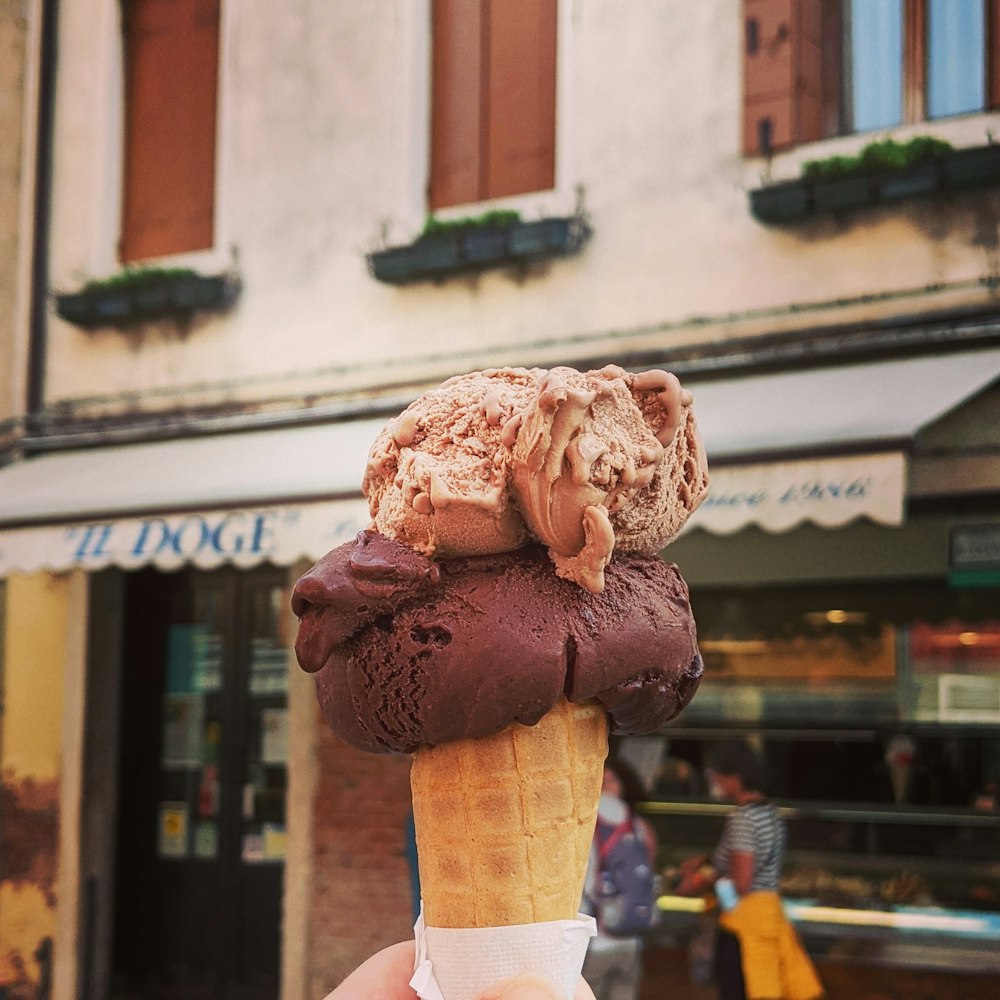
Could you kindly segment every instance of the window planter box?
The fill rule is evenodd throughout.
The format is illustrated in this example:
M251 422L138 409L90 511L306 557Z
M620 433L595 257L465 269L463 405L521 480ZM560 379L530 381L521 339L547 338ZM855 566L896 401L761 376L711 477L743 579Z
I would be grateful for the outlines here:
M403 284L416 281L439 279L453 275L573 253L580 249L591 233L583 220L576 218L553 218L529 222L517 222L504 226L482 225L419 237L409 245L389 248L368 254L369 271L377 280L392 284Z
M460 242L455 234L444 233L420 237L409 246L409 255L411 272L422 275L435 275L441 273L447 273L459 266L461 261Z
M771 224L796 222L811 215L846 211L880 203L900 201L993 184L1000 184L1000 143L982 147L945 151L934 159L903 170L883 170L864 175L826 179L800 179L767 186L749 192L751 211L760 221Z
M944 187L951 189L961 189L1000 182L1000 144L991 144L981 147L955 150L942 158L942 175Z
M878 198L883 201L903 200L933 193L941 188L941 163L934 161L901 171L877 175L873 178L877 191Z
M471 230L462 238L461 246L465 261L471 265L488 265L501 262L507 254L508 234L506 230L485 228Z
M91 284L74 293L57 294L55 298L56 313L62 318L79 326L123 325L161 319L183 319L198 311L220 311L230 308L238 297L241 286L238 279L229 275L207 276L184 272L151 272L148 276L140 273L133 279Z
M58 315L67 321L82 326L88 326L94 324L97 320L97 314L95 297L86 293L81 292L56 295L56 311Z
M508 250L513 257L527 258L555 253L565 253L577 248L573 225L577 220L565 218L553 218L531 222L521 222L511 227L508 242ZM586 234L580 234L580 243L586 239Z
M812 210L810 186L804 181L798 180L777 184L750 191L751 210L757 218L767 222L784 223L797 220L805 216Z
M873 189L871 179L868 175L820 180L813 181L813 204L817 212L836 212L850 210L870 204L873 200Z

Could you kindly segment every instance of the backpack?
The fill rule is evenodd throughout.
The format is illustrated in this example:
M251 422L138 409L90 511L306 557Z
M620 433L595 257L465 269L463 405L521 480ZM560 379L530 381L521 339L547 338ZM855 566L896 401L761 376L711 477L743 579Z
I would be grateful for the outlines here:
M653 927L657 916L655 901L655 880L648 846L633 816L629 816L616 826L598 818L596 831L597 867L592 903L600 929L609 936L630 937L641 935Z

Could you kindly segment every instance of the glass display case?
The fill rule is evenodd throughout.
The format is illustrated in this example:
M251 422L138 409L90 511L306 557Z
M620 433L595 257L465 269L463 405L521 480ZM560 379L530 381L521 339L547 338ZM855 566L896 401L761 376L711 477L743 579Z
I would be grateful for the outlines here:
M617 747L644 779L649 797L640 808L658 832L663 883L661 937L674 941L692 929L699 902L671 895L672 876L681 859L713 849L730 806L711 800L702 774L706 755L717 741L737 737L751 741L765 761L770 792L787 821L788 849L782 883L787 909L814 954L908 966L1000 971L1000 596L996 590L962 593L927 586L835 590L828 588L703 594L693 596L707 671L700 692L681 718L654 737L621 739Z

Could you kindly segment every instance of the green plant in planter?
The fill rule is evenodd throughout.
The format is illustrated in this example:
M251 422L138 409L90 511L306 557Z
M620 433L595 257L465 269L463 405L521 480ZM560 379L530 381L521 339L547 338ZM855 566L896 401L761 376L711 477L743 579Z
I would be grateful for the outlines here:
M492 210L475 217L462 217L454 219L440 219L432 215L427 217L424 227L421 233L421 237L452 234L461 234L473 229L507 229L520 222L520 213L513 210Z
M578 251L590 236L590 227L581 216L543 218L525 222L517 211L509 210L492 210L481 215L444 220L429 215L420 235L409 244L374 251L367 255L369 270L377 280L393 284L404 284L410 281L436 279L463 272L479 271L497 266L520 264L552 256L563 256Z
M123 270L104 278L90 280L81 288L81 292L97 292L105 290L130 290L143 288L187 278L198 278L198 273L189 268L138 267L126 266Z
M239 293L240 285L238 278L225 275L203 275L190 268L128 267L108 277L89 280L75 293L56 294L56 311L63 318L82 326L109 324L127 324L138 320L183 315L202 309L225 309L232 305Z
M801 176L806 179L819 181L843 179L882 172L905 170L934 161L953 147L946 141L929 136L919 136L905 142L888 139L871 142L853 156L836 155L820 160L805 161L802 166Z

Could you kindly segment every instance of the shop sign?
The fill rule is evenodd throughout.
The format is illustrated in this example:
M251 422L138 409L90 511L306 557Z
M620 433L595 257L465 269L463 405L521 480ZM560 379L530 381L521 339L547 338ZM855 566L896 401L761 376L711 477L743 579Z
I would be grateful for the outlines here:
M953 569L986 568L1000 568L1000 524L959 525L952 529L950 535L950 564Z
M1000 523L956 526L950 532L949 574L948 579L952 587L1000 587Z
M820 459L710 467L709 494L688 523L717 534L728 534L753 524L772 532L788 531L805 521L825 527L839 527L863 516L883 525L902 524L905 481L905 459L901 452Z
M369 522L367 504L362 500L347 500L303 505L184 513L0 531L0 576L10 572L31 572L41 569L61 571L75 568L94 570L112 565L127 569L148 565L170 570L189 564L208 570L227 563L248 568L265 561L285 566L301 558L318 558L335 546L351 538Z

